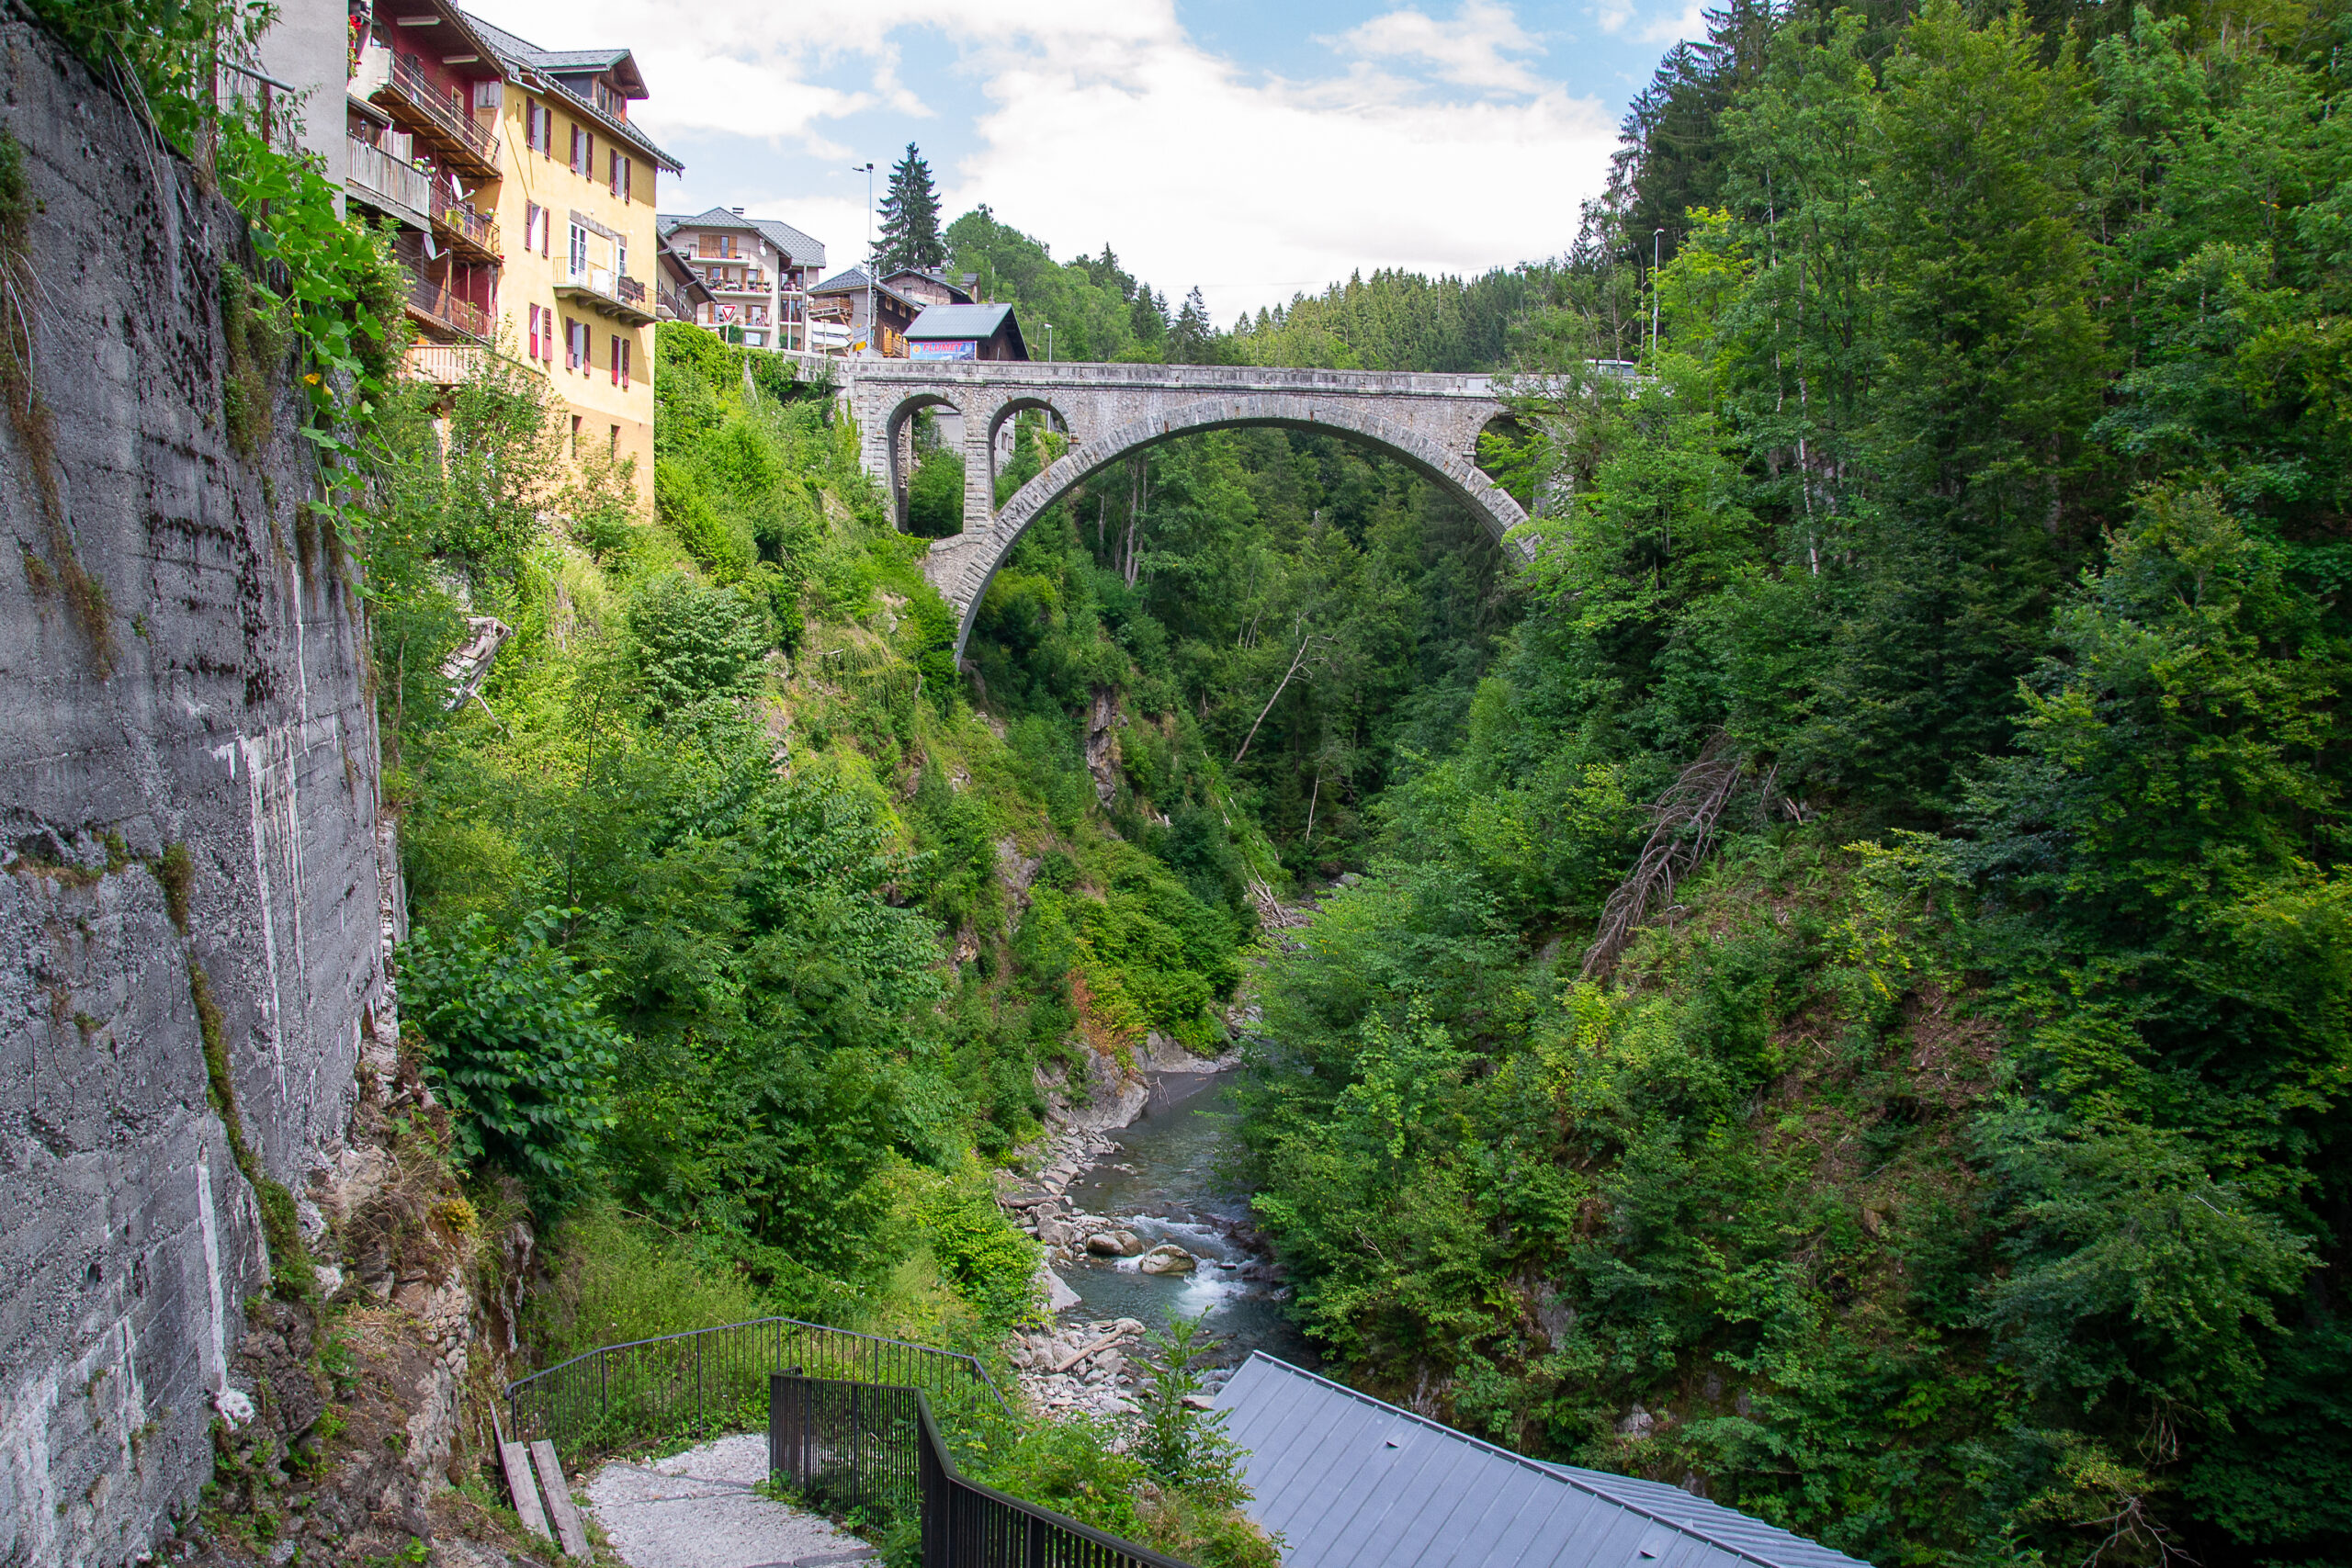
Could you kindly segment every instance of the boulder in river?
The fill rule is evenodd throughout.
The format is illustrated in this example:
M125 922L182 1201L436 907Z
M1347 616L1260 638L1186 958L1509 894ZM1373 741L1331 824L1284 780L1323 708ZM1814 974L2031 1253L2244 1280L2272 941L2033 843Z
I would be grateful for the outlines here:
M1087 1251L1102 1257L1135 1257L1146 1250L1143 1242L1133 1232L1121 1229L1097 1232L1087 1238L1086 1247Z
M1157 1275L1191 1272L1195 1267L1196 1261L1193 1255L1180 1247L1169 1243L1154 1248L1142 1256L1138 1268L1142 1272Z

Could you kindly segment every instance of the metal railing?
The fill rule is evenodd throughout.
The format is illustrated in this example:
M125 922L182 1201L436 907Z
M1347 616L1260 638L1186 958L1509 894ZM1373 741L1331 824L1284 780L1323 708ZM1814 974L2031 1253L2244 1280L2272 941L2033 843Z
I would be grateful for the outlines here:
M454 294L449 288L411 270L409 301L411 308L435 325L478 337L487 337L490 324L487 311L481 306Z
M974 1407L993 1420L1010 1420L1011 1410L978 1359L969 1355L782 1318L767 1318L597 1348L508 1385L505 1393L510 1440L550 1438L570 1461L686 1438L758 1429L766 1425L770 1374L786 1367L842 1381L922 1387L960 1408Z
M392 61L389 85L452 146L470 154L494 173L497 166L496 144L492 132L474 120L469 112L461 112L423 72L412 56L396 54Z
M430 190L431 214L435 223L486 253L495 255L500 251L498 227L494 220L449 193L439 182L432 182Z
M937 1426L924 1390L778 1372L771 1375L768 1403L769 1469L811 1499L842 1513L856 1512L879 1528L912 1517L920 1519L922 1568L1186 1568L1180 1562L974 1481L959 1471Z
M616 276L614 280L616 297L626 303L642 306L646 301L647 292L644 282L624 274Z

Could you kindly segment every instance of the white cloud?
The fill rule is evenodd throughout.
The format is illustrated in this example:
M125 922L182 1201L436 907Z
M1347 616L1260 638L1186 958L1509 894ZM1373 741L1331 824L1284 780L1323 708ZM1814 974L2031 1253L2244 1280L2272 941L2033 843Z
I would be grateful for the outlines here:
M951 214L980 202L1069 256L1112 243L1128 267L1177 299L1198 283L1219 321L1379 266L1468 273L1557 253L1571 240L1579 199L1598 188L1613 139L1613 116L1511 59L1535 48L1505 5L1472 0L1442 24L1409 8L1387 12L1344 36L1359 58L1350 72L1317 81L1256 79L1188 37L1170 0L967 0L945 38L988 104L968 128L937 121L922 135ZM837 265L855 257L865 234L863 186L847 178L842 118L879 109L904 92L895 34L941 24L930 0L876 0L849 7L793 0L769 9L713 7L704 0L478 0L491 20L552 48L616 41L633 48L655 95L638 110L651 134L709 139L721 132L769 139L785 155L761 158L774 197L752 188L722 193L690 175L695 199L772 211L826 240ZM1423 64L1457 90L1450 94L1386 73L1374 61ZM866 80L857 91L811 81L819 72Z
M1544 88L1524 62L1506 56L1542 51L1519 23L1511 8L1494 0L1465 0L1453 17L1442 22L1415 8L1400 9L1372 19L1341 35L1335 42L1367 57L1408 60L1430 63L1443 81L1482 91L1529 95Z

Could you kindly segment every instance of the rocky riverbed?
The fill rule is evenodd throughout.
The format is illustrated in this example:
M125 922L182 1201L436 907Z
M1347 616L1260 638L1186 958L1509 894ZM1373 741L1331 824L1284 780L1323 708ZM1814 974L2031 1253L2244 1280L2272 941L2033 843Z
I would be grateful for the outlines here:
M1054 1137L1033 1156L1034 1179L1009 1185L1001 1196L1007 1211L1043 1245L1040 1282L1055 1314L1050 1327L1017 1337L1008 1347L1025 1393L1042 1410L1113 1414L1127 1408L1148 1372L1136 1364L1151 1336L1174 1316L1204 1317L1212 1389L1254 1348L1312 1366L1312 1353L1283 1313L1289 1289L1250 1222L1246 1197L1217 1174L1234 1122L1227 1073L1160 1069L1098 1098L1115 1105L1121 1124L1062 1122Z

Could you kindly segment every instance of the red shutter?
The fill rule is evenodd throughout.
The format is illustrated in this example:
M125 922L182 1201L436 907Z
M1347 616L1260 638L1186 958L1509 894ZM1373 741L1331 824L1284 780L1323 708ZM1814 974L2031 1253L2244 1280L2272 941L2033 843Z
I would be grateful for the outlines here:
M539 307L535 304L529 307L528 326L529 357L536 361L539 356Z
M632 199L633 170L633 159L623 158L621 166L622 174L622 187L621 194L624 199Z
M578 366L578 350L576 335L576 324L566 317L565 321L566 351L566 369L576 369Z
M611 338L610 372L610 378L613 385L619 386L621 379L621 363L622 343L619 336L616 335Z
M625 340L620 343L620 362L621 366L620 383L624 389L628 389L630 385L631 362L633 355L633 344Z

